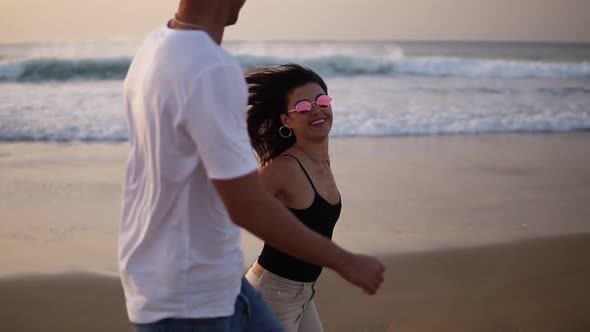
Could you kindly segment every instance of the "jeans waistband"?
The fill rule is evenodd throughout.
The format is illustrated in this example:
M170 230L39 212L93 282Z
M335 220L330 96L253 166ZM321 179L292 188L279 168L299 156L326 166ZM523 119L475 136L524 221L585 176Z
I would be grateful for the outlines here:
M294 287L307 288L313 288L316 282L317 281L307 282L303 282L291 280L280 276L273 273L265 269L256 261L255 261L250 268L253 273L260 279L265 278L276 280Z

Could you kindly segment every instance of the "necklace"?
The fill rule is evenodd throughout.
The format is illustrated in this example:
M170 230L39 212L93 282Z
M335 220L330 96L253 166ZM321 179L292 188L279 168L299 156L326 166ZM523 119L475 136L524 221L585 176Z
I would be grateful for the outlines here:
M195 29L200 30L204 30L204 28L202 26L186 22L183 21L179 19L178 14L179 13L175 13L173 18L171 19L175 22L180 25L181 25Z
M301 148L298 149L308 158L313 161L317 163L323 164L324 162L330 165L329 157L326 159L318 159L314 158L303 149Z

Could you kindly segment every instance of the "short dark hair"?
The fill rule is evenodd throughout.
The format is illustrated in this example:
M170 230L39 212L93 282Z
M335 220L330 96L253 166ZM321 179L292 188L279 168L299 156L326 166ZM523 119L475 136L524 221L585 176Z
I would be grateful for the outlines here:
M327 85L321 77L312 70L296 64L288 64L278 66L256 68L246 72L246 81L249 87L248 112L247 120L249 136L254 149L258 156L260 163L264 166L293 145L296 140L294 133L288 138L280 137L279 128L283 125L280 118L281 114L286 114L288 106L288 96L294 89L310 83L316 83L328 94Z

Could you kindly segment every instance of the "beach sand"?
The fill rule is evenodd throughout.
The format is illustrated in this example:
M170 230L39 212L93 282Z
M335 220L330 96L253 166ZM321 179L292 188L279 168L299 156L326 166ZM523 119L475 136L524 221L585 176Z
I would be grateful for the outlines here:
M526 240L510 244L390 256L385 258L388 270L384 286L376 296L370 297L348 286L331 271L327 271L318 283L318 307L327 331L476 331L480 332L547 331L590 331L590 258L590 235L580 235L534 240Z
M344 247L362 252L378 254L388 266L386 282L377 296L371 297L348 285L330 271L325 271L318 283L317 304L327 331L590 331L590 203L590 133L556 135L499 135L361 139L333 139L331 143L332 166L343 198L343 212L333 239ZM3 331L131 331L125 315L122 291L117 277L116 250L123 174L127 148L126 144L102 144L0 143L0 319ZM243 244L247 264L253 260L260 249L261 242L245 233Z
M556 331L581 332L590 331L590 258L590 234L524 241L510 244L466 249L392 255L383 258L388 270L384 286L376 296L368 296L348 285L331 271L325 271L317 285L316 303L327 331L478 331L482 332L515 331ZM126 319L121 285L116 277L96 274L68 273L62 274L12 277L0 279L0 317L3 331L132 331Z

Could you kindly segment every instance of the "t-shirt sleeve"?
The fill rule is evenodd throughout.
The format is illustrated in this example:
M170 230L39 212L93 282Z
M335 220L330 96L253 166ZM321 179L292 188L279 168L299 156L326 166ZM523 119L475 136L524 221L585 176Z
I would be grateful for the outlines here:
M200 158L204 165L209 178L214 179L230 179L239 177L255 171L258 167L250 142L247 130L246 112L247 102L247 88L242 71L239 67L232 65L221 65L211 68L202 73L192 82L186 104L181 107L181 120L185 129L196 144Z

